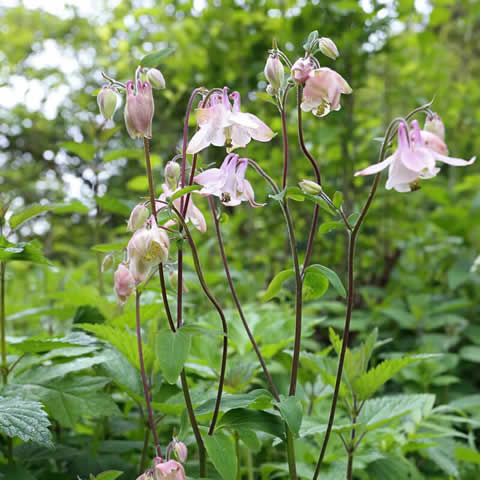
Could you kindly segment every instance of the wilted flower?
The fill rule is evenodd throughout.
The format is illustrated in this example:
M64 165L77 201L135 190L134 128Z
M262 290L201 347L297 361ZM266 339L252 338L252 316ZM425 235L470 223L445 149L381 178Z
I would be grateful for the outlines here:
M158 227L155 220L152 216L147 225L135 232L129 242L127 247L129 263L130 263L129 269L134 279L136 284L138 284L145 280L152 266L156 265L167 260L169 251L169 239L167 233L162 229Z
M293 65L291 69L291 75L293 80L298 84L303 85L309 77L313 70L313 66L309 58L299 58Z
M320 117L327 115L331 111L336 111L340 110L340 94L350 94L352 89L343 77L333 70L329 68L324 67L312 71L305 84L301 106L302 111L312 111L313 114Z
M417 121L416 120L411 123L412 129L410 133L410 142L406 124L401 123L398 128L398 147L395 152L382 162L372 165L361 171L355 173L355 176L375 174L389 166L389 173L386 185L386 189L394 189L400 192L407 192L416 189L418 180L432 178L441 170L435 166L435 161L439 161L445 163L456 166L464 166L472 164L475 160L474 156L470 161L446 156L438 152L438 149L426 144L424 140Z
M274 134L270 128L253 114L240 112L240 94L234 91L230 97L234 100L233 108L228 97L228 88L224 87L222 95L213 95L209 100L209 106L197 109L196 113L199 129L195 134L190 141L187 149L187 153L192 154L197 153L211 144L217 146L226 146L228 151L241 147L245 147L252 139L264 142L270 141Z
M264 73L266 78L272 87L276 90L280 89L283 83L284 79L284 67L277 54L271 54L268 58L264 69Z
M135 206L130 215L127 226L127 231L131 231L133 232L143 227L150 215L149 209L142 203Z
M322 187L317 183L310 180L303 179L300 183L299 181L299 186L302 190L304 192L308 194L316 195L322 192Z
M203 233L205 233L207 228L206 222L204 217L202 213L194 203L192 195L190 197L185 216L185 220L191 222L194 226L196 228ZM167 207L166 203L171 196L181 188L172 188L167 183L162 185L163 192L160 196L157 205L157 210L159 211L162 209ZM180 211L181 207L181 198L177 198L172 202L176 209Z
M127 98L124 113L125 121L128 133L133 139L146 137L147 138L152 138L152 122L154 111L154 102L152 92L152 86L148 81L144 82L138 81L136 93L133 80L126 83Z
M186 478L184 469L182 465L178 462L173 460L169 460L169 461L155 464L154 470L155 480L185 480Z
M118 99L116 94L112 87L108 85L104 85L100 91L97 96L97 102L101 113L105 120L110 120L114 114L117 104Z
M154 89L164 89L166 85L165 80L163 75L158 69L154 68L150 68L147 72L146 77L147 81L151 84Z
M328 57L333 59L334 60L339 56L339 52L338 49L335 44L331 39L326 37L323 37L318 40L317 39L317 44L321 53Z
M130 295L131 295L135 287L135 280L127 267L123 264L119 264L114 274L114 287L120 303L125 303Z
M250 205L254 207L264 206L254 201L254 191L249 181L245 179L245 173L248 166L248 159L244 158L239 158L238 154L230 154L225 157L220 169L214 168L208 169L194 177L194 181L204 187L198 193L204 196L213 195L219 197L222 203L227 206L234 206L238 205L243 201L249 201Z

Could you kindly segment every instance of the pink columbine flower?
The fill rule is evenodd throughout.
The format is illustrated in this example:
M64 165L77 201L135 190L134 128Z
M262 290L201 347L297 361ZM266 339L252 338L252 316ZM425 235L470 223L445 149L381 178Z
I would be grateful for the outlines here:
M299 58L293 65L291 69L291 76L294 81L298 84L303 85L309 77L313 70L313 65L309 58Z
M191 195L186 210L185 220L192 223L196 229L203 233L205 233L207 229L206 221L204 216L198 207L194 203L193 198ZM156 204L158 211L167 207L166 203L171 196L180 189L179 187L172 189L169 184L162 184L163 193L160 195L159 200ZM176 209L180 211L181 207L181 199L177 198L172 202ZM187 200L184 197L184 202Z
M129 263L129 269L134 279L136 284L143 282L148 275L152 267L168 259L169 247L170 242L167 233L162 229L158 227L153 215L145 226L134 233L128 244L127 248Z
M435 166L435 161L439 161L445 163L456 166L464 166L472 164L475 160L475 157L468 161L443 155L436 149L431 146L426 145L419 127L417 120L411 123L412 129L410 135L411 141L409 137L406 124L401 123L398 128L398 146L394 153L380 163L372 165L363 170L355 173L355 176L375 174L388 167L390 168L386 185L386 189L394 189L399 192L407 192L416 189L418 180L432 178L441 170Z
M119 264L114 274L114 285L117 296L120 303L122 304L126 302L133 291L135 287L135 281L132 275L127 267L123 264Z
M155 480L185 480L186 478L184 468L178 461L170 460L166 462L157 463L154 468Z
M211 145L220 146L226 146L228 152L240 147L245 147L252 139L264 142L269 142L274 135L271 129L255 115L241 112L240 109L240 94L234 91L230 97L234 102L232 106L228 96L228 87L224 87L222 95L214 95L210 98L208 107L196 109L196 113L199 129L191 139L187 148L187 153L194 154Z
M252 207L259 207L266 204L259 204L254 201L254 191L249 181L245 179L245 173L248 166L248 159L244 158L239 158L238 154L229 154L225 158L220 168L214 168L208 169L194 177L194 181L204 187L198 193L204 196L214 195L220 198L222 203L227 206L234 206L238 205L243 201L248 201Z
M125 121L128 133L133 139L138 138L152 138L152 122L154 111L154 103L151 84L147 81L143 82L137 81L137 88L136 93L133 80L126 83L126 103L124 113Z
M352 89L343 77L335 71L329 68L323 67L312 71L306 81L301 106L302 111L311 111L316 116L322 117L333 111L337 111L341 109L340 100L341 94L350 94Z

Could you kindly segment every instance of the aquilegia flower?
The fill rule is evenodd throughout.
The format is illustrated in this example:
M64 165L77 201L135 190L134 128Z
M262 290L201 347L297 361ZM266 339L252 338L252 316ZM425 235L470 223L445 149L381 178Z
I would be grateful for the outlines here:
M127 267L123 264L119 264L114 274L114 286L118 299L121 304L125 303L129 297L132 293L135 287L135 281L132 275Z
M214 195L220 198L222 203L227 206L234 206L238 205L243 201L248 201L252 207L259 207L265 204L259 204L254 201L254 191L249 181L245 179L245 173L248 166L248 159L244 158L239 158L238 154L229 154L225 158L220 168L214 168L208 169L194 177L194 181L204 187L198 193L204 196Z
M126 127L129 134L133 139L138 138L152 138L152 122L154 111L154 103L151 84L148 81L142 82L138 80L136 92L133 80L126 82L126 103L124 113Z
M339 74L330 68L323 67L311 71L305 82L301 107L303 111L311 111L315 116L322 117L333 111L337 111L341 109L340 100L341 94L349 94L353 91L346 80Z
M220 146L226 146L228 152L240 147L245 147L252 139L264 142L269 141L274 135L271 129L263 122L254 115L249 113L244 113L240 111L240 94L234 91L230 97L233 101L233 107L228 96L228 87L224 87L222 95L212 95L207 106L196 110L196 115L198 123L199 129L191 139L187 148L187 153L194 154L211 145Z
M354 176L375 174L388 167L389 167L386 189L394 189L399 192L408 192L417 188L418 180L432 178L441 170L435 166L435 160L455 166L466 166L471 164L475 161L475 157L468 161L462 159L446 156L447 149L441 138L429 132L420 130L418 123L415 119L411 124L412 129L409 136L406 124L402 122L398 128L398 146L394 153L380 163L372 165L363 170L356 172Z
M184 469L182 465L178 462L174 460L170 460L166 462L156 463L154 470L154 475L155 480L185 480L186 478Z

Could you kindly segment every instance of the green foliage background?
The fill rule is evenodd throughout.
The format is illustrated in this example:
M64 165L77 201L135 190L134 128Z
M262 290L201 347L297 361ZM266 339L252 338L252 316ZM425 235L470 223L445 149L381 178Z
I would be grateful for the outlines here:
M169 46L177 50L160 65L168 88L155 94L156 108L151 146L156 185L163 183L162 165L179 151L186 103L193 87L231 87L242 94L243 109L256 114L279 134L282 126L275 106L266 101L263 69L273 37L292 60L301 55L305 38L312 29L334 40L342 53L336 62L321 57L322 65L334 68L353 86L354 94L342 99L342 110L320 119L305 114L304 126L309 149L319 161L327 192L343 191L346 211L357 212L367 196L370 178L353 178L353 172L377 160L379 138L390 121L435 97L434 109L445 121L450 154L464 159L480 153L480 65L477 32L480 28L480 4L474 0L437 0L433 2L322 1L210 0L201 6L191 1L99 1L87 17L72 7L65 16L25 7L0 7L0 91L8 96L14 87L20 95L15 107L0 109L0 207L8 209L7 219L33 204L57 206L17 228L15 242L33 242L30 260L42 250L50 265L8 261L6 303L9 362L19 361L0 397L19 396L35 410L40 434L47 435L39 400L48 412L56 451L15 439L16 471L0 459L2 478L70 479L110 469L127 472L122 478L136 478L143 441L143 423L137 403L143 402L134 341L134 305L130 300L122 312L115 302L111 271L98 274L102 257L114 247L91 248L99 244L126 245L125 226L130 210L147 192L141 146L126 136L121 108L115 114L115 130L101 131L95 95L103 71L123 81L131 78L142 55ZM476 164L466 169L444 167L440 175L412 194L387 193L382 185L364 227L357 250L357 280L352 345L360 345L377 326L382 344L374 353L371 366L403 354L436 353L440 358L413 363L383 388L379 402L401 393L411 408L403 411L388 403L383 409L400 413L373 424L356 457L357 479L476 479L480 473L476 439L480 417L480 328L478 324L480 274L469 271L480 250L480 175ZM287 392L293 333L293 286L287 282L278 299L262 305L258 298L275 274L292 266L279 207L268 196L269 190L251 171L247 174L265 208L253 210L247 205L226 211L222 225L227 252L248 319L283 393ZM326 373L336 363L332 352L324 362L330 327L342 334L344 302L331 287L324 297L306 303L300 396L304 412L302 427L311 431L297 440L300 477L311 478L331 398ZM228 311L232 343L227 383L228 395L246 394L266 385L229 296L209 217L207 236L195 232L207 281ZM215 376L220 360L217 319L203 296L187 254L186 322L195 333L187 363L196 406L215 395ZM179 388L164 381L155 353L155 331L167 327L157 287L153 283L143 297L147 360L154 376L156 409L164 445L176 430L194 452ZM240 464L245 477L251 461L256 466L255 478L287 478L284 451L256 427L240 433ZM311 262L329 266L345 278L345 233L336 230L318 235ZM297 144L295 98L289 97L290 185L313 175ZM252 143L245 152L278 180L282 172L281 135L268 144ZM305 251L312 205L293 202L299 252ZM329 450L327 478L344 478L342 443L336 435ZM221 161L224 150L214 147L201 154L202 165ZM269 406L256 399L234 407L263 412ZM38 58L54 46L61 55ZM207 216L207 202L198 198L197 204ZM187 470L195 478L194 454ZM57 110L51 108L52 98L62 98ZM371 405L371 411L381 411L382 405ZM6 456L6 435L0 445Z

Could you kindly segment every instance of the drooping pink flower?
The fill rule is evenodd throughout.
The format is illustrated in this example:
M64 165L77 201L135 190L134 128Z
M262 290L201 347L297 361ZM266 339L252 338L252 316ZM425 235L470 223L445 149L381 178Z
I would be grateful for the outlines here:
M135 86L133 81L126 82L126 103L124 113L125 121L128 133L133 139L138 138L152 138L152 122L154 111L154 103L151 84L147 81L143 82L137 81L137 89L135 93Z
M441 168L435 167L435 161L439 161L445 163L456 166L466 166L471 164L475 161L475 157L468 161L457 158L449 157L440 153L436 145L427 145L424 140L417 121L415 119L411 124L410 141L406 125L402 122L398 128L398 146L394 153L380 163L372 165L363 170L355 173L355 176L376 174L389 166L389 171L386 189L394 189L400 192L407 192L416 188L418 180L431 178L437 175Z
M185 480L186 478L184 468L178 461L170 460L166 462L157 463L154 468L155 480Z
M240 109L240 94L234 91L230 97L234 100L233 108L228 96L228 88L224 87L222 95L214 95L210 98L208 107L196 109L196 115L199 129L191 139L187 148L187 153L194 154L211 145L220 146L225 146L229 152L237 148L246 146L252 138L259 141L266 142L270 140L274 135L271 129L255 115L241 112Z
M293 80L298 84L303 85L309 77L313 70L313 65L309 58L299 58L293 65L291 69L291 75Z
M322 117L333 111L337 111L341 109L340 100L341 94L350 94L352 89L343 77L335 71L329 68L323 67L312 71L306 81L301 105L302 111L311 111L316 116Z
M114 274L114 286L119 302L123 304L127 301L129 297L132 293L135 287L135 281L132 275L129 270L123 263L118 265L117 269Z
M245 179L245 173L248 166L248 159L244 158L239 158L238 154L229 154L225 158L220 168L214 168L208 169L194 177L195 182L203 187L198 193L203 196L213 195L219 197L224 205L229 206L234 206L238 205L243 201L248 201L252 207L259 207L265 205L254 202L254 190L249 181Z
M207 229L206 221L204 216L197 206L195 204L191 195L186 210L185 220L192 223L196 229L203 233L205 233ZM166 183L162 185L163 192L160 196L157 204L157 211L167 207L166 203L171 196L181 188L178 187L173 189ZM172 202L176 209L180 211L181 207L181 199L177 198Z
M136 231L131 238L128 244L127 248L129 264L129 269L134 279L136 284L143 282L148 275L152 267L168 259L169 247L170 243L167 233L162 229L158 227L155 220L152 216L148 223L142 228Z

